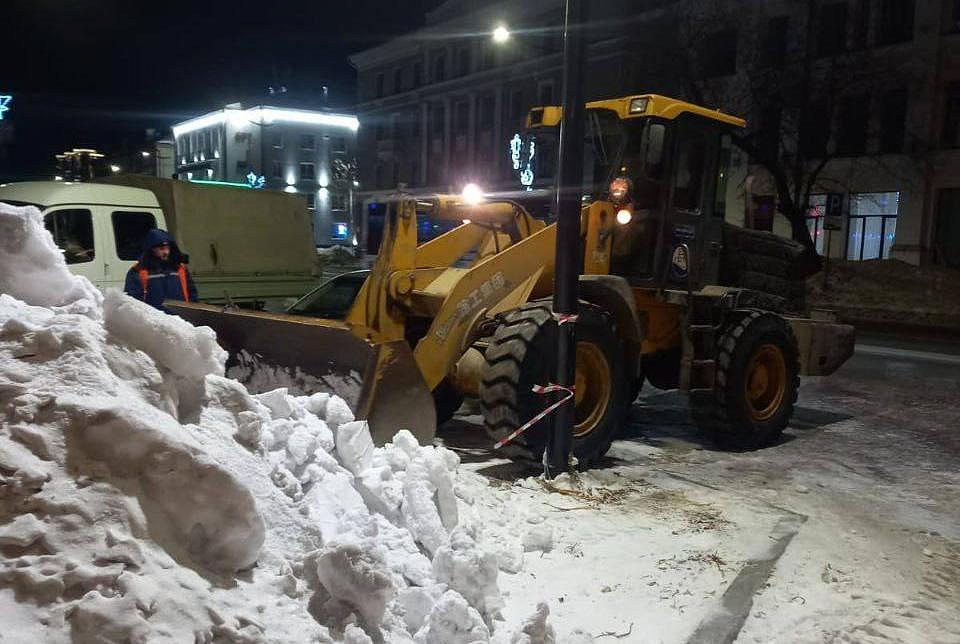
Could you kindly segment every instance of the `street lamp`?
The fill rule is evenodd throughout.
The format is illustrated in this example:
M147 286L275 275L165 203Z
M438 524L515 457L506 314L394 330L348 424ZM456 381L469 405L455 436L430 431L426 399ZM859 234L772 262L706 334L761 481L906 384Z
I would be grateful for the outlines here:
M114 165L110 165L110 169L112 173L118 173L121 171L121 167L118 165L112 164Z
M499 25L493 30L492 35L494 42L499 43L504 43L509 40L510 36L510 32L505 25Z

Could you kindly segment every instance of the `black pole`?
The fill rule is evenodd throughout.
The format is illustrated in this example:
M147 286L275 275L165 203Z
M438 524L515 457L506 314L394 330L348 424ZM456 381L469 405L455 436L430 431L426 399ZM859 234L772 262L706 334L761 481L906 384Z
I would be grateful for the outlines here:
M565 387L573 386L575 379L576 346L575 323L564 319L578 312L578 280L582 267L580 263L580 217L583 167L582 150L584 138L584 98L582 84L585 54L583 27L585 23L585 0L566 0L563 64L563 117L560 128L559 155L556 196L557 227L553 311L558 322L555 383ZM552 478L567 469L572 440L575 417L575 405L573 397L552 415L553 425L544 456L544 473L547 478Z

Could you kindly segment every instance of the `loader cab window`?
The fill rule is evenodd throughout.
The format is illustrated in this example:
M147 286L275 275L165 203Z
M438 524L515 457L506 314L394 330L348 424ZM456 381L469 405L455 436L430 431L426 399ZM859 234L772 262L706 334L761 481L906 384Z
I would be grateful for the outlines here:
M56 244L62 251L67 264L78 264L92 262L95 257L94 230L91 211L84 209L62 209L49 212L44 217L45 227L51 234Z
M156 227L156 220L152 213L140 211L114 211L111 216L117 255L120 260L136 261L142 256L144 240L148 231Z
M606 197L608 182L616 172L627 138L627 134L622 120L612 110L592 109L587 111L586 136L584 155L584 193L590 196L592 201Z
M702 193L706 160L706 154L710 147L707 133L704 129L692 127L680 127L678 133L672 206L676 210L694 214L701 214Z
M667 130L666 124L645 119L632 119L625 122L627 137L623 155L619 163L619 171L611 174L608 181L619 175L626 176L630 181L630 199L636 211L655 210L659 207L663 191L662 187L664 171Z

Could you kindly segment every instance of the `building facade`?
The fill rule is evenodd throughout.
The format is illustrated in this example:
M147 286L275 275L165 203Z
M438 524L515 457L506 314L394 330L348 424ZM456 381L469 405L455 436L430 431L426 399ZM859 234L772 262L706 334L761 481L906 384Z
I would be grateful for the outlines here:
M272 189L303 194L314 221L314 241L317 246L351 243L355 227L350 213L354 194L357 118L351 114L260 105L249 107L234 103L225 108L173 126L176 174L181 180L227 183L258 189Z
M960 0L749 0L737 3L686 0L660 1L620 0L588 2L591 17L585 91L588 99L652 92L677 96L747 118L744 148L735 149L727 210L731 219L752 227L790 234L775 180L776 171L793 181L792 191L808 216L807 224L820 252L853 260L894 257L913 263L960 263ZM362 196L372 201L402 185L413 191L456 191L472 181L491 191L523 187L511 143L531 105L559 103L561 88L561 13L557 2L470 2L450 0L427 16L426 27L350 57L358 73ZM532 187L553 185L553 163L541 157ZM840 205L839 230L824 231L827 200ZM497 26L507 27L511 38L498 44L491 36Z

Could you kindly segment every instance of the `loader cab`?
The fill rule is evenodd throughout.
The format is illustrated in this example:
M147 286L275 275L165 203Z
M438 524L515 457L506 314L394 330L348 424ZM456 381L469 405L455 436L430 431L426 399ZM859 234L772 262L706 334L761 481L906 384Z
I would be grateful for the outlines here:
M731 149L730 132L745 123L739 118L659 95L645 95L587 103L584 153L585 259L585 272L621 275L636 287L694 289L717 281ZM533 109L527 121L531 128L548 128L559 124L560 108L550 107Z

